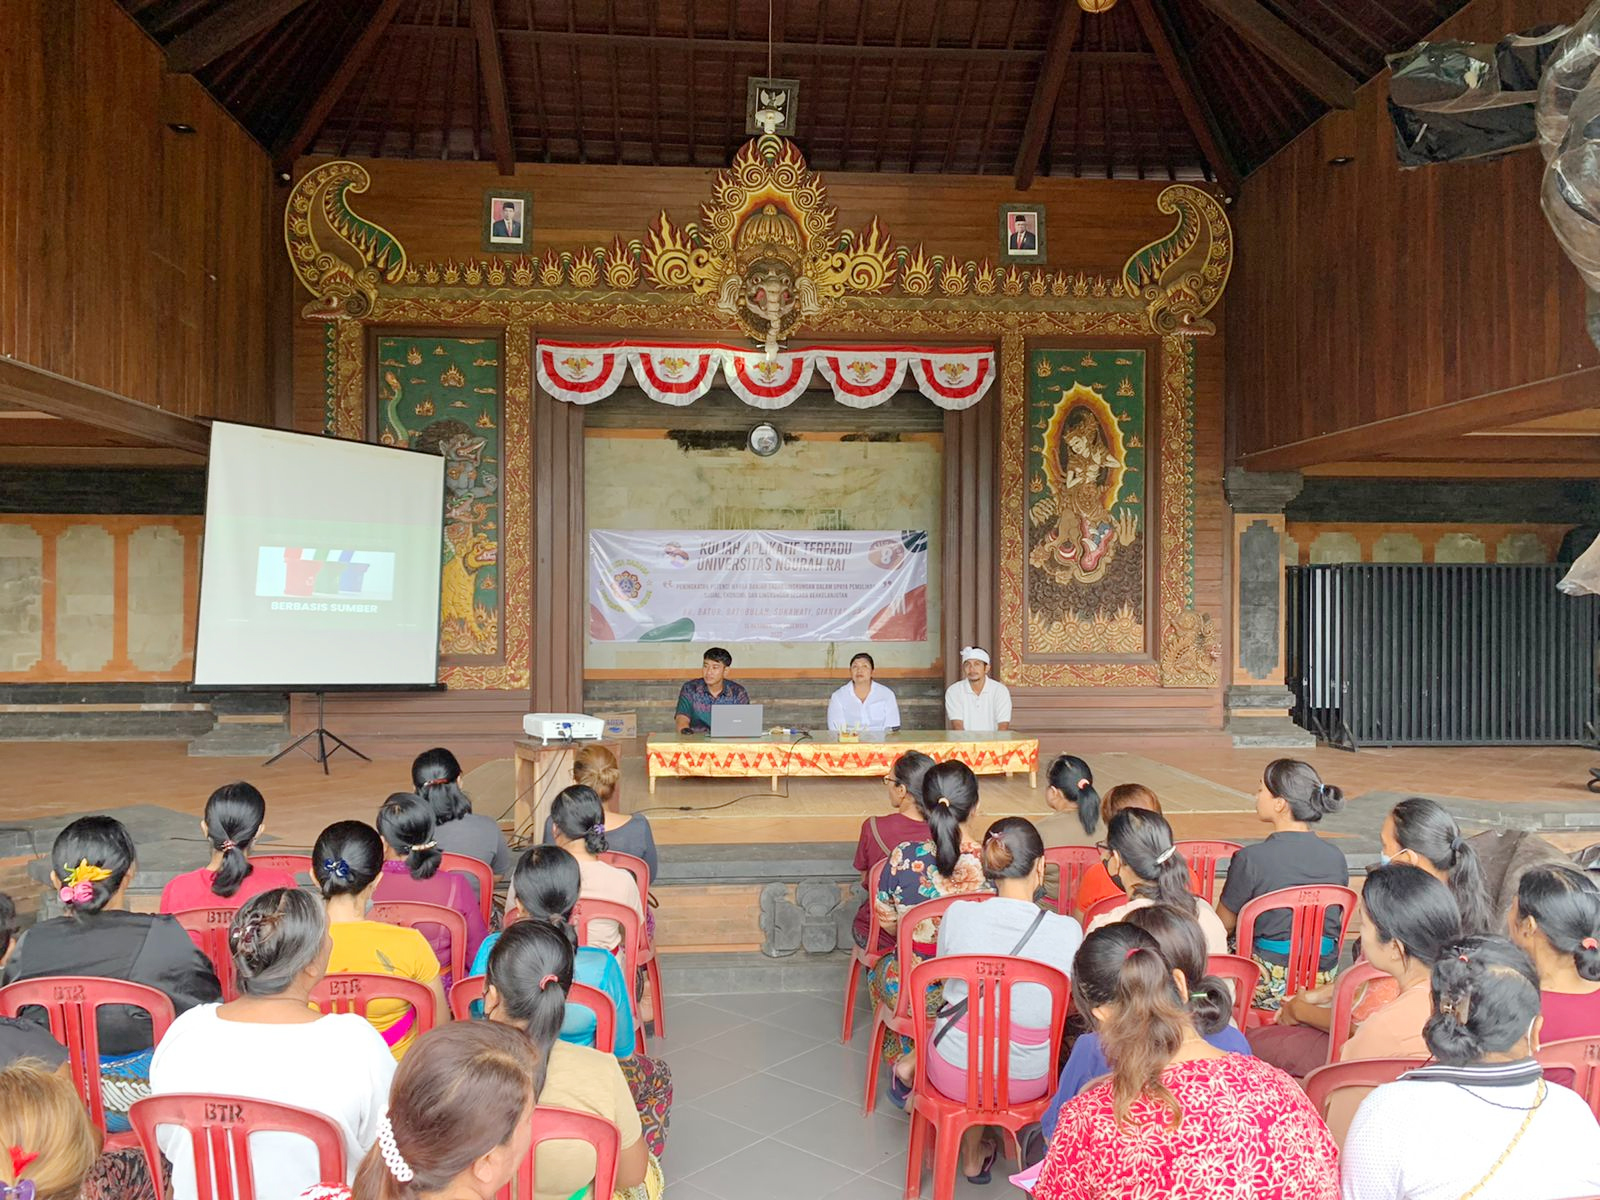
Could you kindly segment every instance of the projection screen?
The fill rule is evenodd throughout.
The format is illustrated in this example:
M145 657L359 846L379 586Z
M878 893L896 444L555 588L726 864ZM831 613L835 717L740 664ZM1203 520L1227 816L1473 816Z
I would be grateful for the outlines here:
M219 422L212 425L193 686L201 688L259 688L307 691L366 687L435 685L438 661L444 462L441 456L326 437Z

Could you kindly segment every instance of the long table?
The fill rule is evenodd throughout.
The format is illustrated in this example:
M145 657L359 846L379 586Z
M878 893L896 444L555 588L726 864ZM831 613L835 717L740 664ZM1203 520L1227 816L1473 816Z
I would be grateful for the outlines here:
M1037 786L1039 739L1014 732L975 732L940 730L905 730L847 742L824 730L803 737L771 735L757 738L715 738L702 734L651 734L646 749L649 792L654 795L658 778L771 778L774 788L781 777L879 777L887 773L898 756L910 750L919 750L939 762L954 760L963 762L977 774L1028 774L1031 786Z

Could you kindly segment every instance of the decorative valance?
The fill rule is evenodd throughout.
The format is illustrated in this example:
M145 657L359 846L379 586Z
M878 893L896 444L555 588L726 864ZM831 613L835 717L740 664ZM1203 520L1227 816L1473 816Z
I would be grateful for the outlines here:
M710 391L720 371L728 387L747 404L766 411L791 405L807 388L815 370L831 385L836 401L847 406L864 410L885 403L902 385L908 370L922 395L941 408L958 411L973 406L987 393L996 375L993 348L898 345L813 346L782 350L769 357L763 350L726 344L676 344L649 342L594 343L540 340L535 351L538 383L549 394L568 403L590 404L614 394L630 368L637 386L656 401L677 406L689 405Z

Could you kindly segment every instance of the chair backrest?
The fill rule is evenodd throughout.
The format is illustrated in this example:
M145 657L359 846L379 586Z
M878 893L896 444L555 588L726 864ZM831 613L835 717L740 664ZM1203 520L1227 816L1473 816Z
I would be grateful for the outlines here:
M1569 1086L1585 1099L1591 1109L1600 1120L1600 1035L1560 1040L1541 1046L1535 1057L1546 1068L1558 1067L1571 1069L1575 1077Z
M642 905L648 905L651 879L648 864L638 857L615 851L606 851L598 856L601 860L626 871L633 876L638 887Z
M1082 915L1082 927L1086 932L1093 921L1106 914L1129 904L1131 900L1129 896L1123 893L1101 898L1093 903Z
M252 864L260 867L284 870L296 876L305 875L314 887L315 883L311 854L293 853L281 853L277 854L263 853L253 853L248 856Z
M1058 889L1055 905L1057 912L1064 915L1069 913L1077 896L1084 876L1089 869L1100 863L1100 851L1094 846L1047 847L1044 852L1044 858L1047 865L1056 865L1058 872Z
M372 1002L399 1001L409 1006L416 1014L415 1033L423 1033L435 1027L441 1020L433 990L430 986L410 978L380 973L339 972L328 974L313 987L310 998L314 1006L324 1013L353 1013L366 1017Z
M608 1053L614 1048L617 1018L615 1005L608 995L594 987L575 981L568 990L567 1003L581 1006L588 1009L595 1015L596 1023L595 1047ZM458 1020L473 1019L472 1005L482 1000L486 989L486 976L479 975L463 979L452 986L449 999L454 1018Z
M476 975L454 981L450 990L448 998L453 1017L457 1020L466 1020L473 1019L472 1005L482 1001L485 994L487 981L485 975Z
M878 955L882 936L882 928L875 902L876 896L881 885L882 876L888 864L886 857L873 865L867 876L867 903L869 915L869 926L867 931L865 949L868 954Z
M550 1106L538 1105L531 1119L533 1142L530 1152L510 1184L498 1193L497 1200L533 1200L535 1193L535 1167L538 1149L544 1142L570 1140L586 1142L594 1148L597 1160L595 1179L587 1194L592 1197L610 1197L614 1194L620 1137L615 1125L596 1115Z
M1340 1050L1352 1032L1352 1017L1359 988L1364 984L1384 977L1384 973L1368 962L1360 961L1339 976L1335 990L1329 1032L1329 1052L1327 1062L1338 1062Z
M1011 1014L1015 989L1022 984L1038 984L1050 991L1051 1023L1046 1047L1059 1047L1072 992L1067 975L1056 967L1019 957L980 955L953 955L937 957L914 967L901 990L921 998L935 982L958 979L966 983L968 1007L965 1017L967 1049L965 1106L971 1111L989 1113L1010 1109ZM927 1059L939 1019L929 1014L924 1002L912 1006L914 1037L918 1058L915 1084L918 1095L932 1095Z
M465 919L460 912L446 906L417 901L391 901L372 904L369 914L371 920L417 929L428 924L444 926L449 938L449 969L452 981L465 977L467 933Z
M1355 891L1341 885L1313 885L1281 889L1261 895L1247 902L1238 916L1237 946L1240 956L1251 956L1255 923L1263 913L1287 909L1291 915L1290 945L1286 973L1285 995L1291 995L1315 984L1319 968L1326 916L1329 909L1340 909L1336 954L1343 943L1355 910L1357 899Z
M1175 849L1189 864L1191 879L1191 888L1197 896L1202 896L1208 904L1213 904L1217 866L1220 861L1229 859L1242 848L1241 844L1223 840L1192 840L1175 842Z
M900 986L896 1001L895 1016L902 1020L908 1019L910 1012L909 999L912 992L904 984L917 962L913 935L915 928L925 920L940 920L952 904L965 901L980 901L990 899L994 893L978 892L929 899L912 906L901 914L896 937L896 949Z
M1207 962L1207 973L1217 976L1232 985L1233 993L1232 1018L1235 1025L1242 1031L1245 1027L1250 1006L1260 979L1261 971L1260 965L1253 959L1237 955L1209 955Z
M642 924L636 912L628 905L597 898L583 898L575 905L572 916L572 923L578 933L580 945L587 946L597 945L591 928L596 920L608 920L616 922L622 929L622 941L617 953L624 978L631 988L641 961Z
M1378 1059L1359 1059L1328 1064L1315 1069L1304 1077L1302 1084L1308 1098L1326 1121L1331 1100L1334 1093L1344 1088L1359 1088L1370 1089L1394 1081L1404 1072L1422 1065L1425 1059L1382 1058Z
M443 852L440 870L468 875L474 882L481 913L486 927L492 924L495 880L492 869L485 863L471 856L450 852Z
M120 1005L144 1010L150 1015L153 1044L158 1044L176 1018L173 1001L158 989L134 982L88 976L45 976L17 982L0 989L0 1016L18 1017L24 1008L39 1007L46 1011L51 1034L67 1048L71 1077L96 1126L105 1130L105 1113L99 1062L100 1056L97 1014L101 1007Z
M238 993L237 981L229 941L229 935L233 919L239 909L218 907L214 908L195 908L176 911L170 914L189 934L194 943L210 962L221 986L224 1001L236 1000Z
M163 1178L162 1151L156 1139L159 1126L179 1126L189 1131L194 1159L194 1177L198 1200L254 1200L257 1194L248 1148L250 1134L266 1132L290 1133L309 1139L319 1156L318 1180L340 1181L346 1178L344 1142L340 1126L326 1114L284 1104L222 1094L171 1093L135 1101L128 1114L150 1168L152 1179Z

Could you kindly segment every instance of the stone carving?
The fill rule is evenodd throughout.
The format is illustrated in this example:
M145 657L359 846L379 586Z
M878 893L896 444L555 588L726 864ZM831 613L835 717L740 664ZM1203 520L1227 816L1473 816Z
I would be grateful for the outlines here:
M765 935L761 950L768 957L783 957L802 950L811 954L825 954L852 946L852 924L855 912L865 895L859 884L844 885L832 880L805 880L794 884L775 882L767 884L760 893L760 927Z

